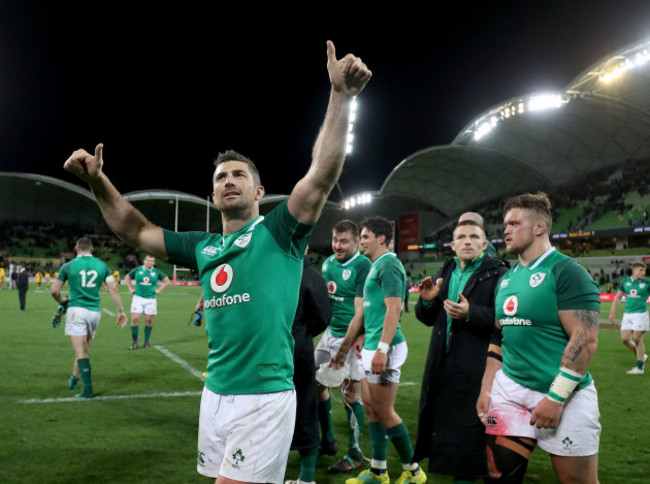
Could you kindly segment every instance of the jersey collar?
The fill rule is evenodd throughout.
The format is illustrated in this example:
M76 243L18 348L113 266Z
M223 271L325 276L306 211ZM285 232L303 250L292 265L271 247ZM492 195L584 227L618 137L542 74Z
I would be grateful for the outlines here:
M355 254L346 261L343 263L341 263L341 266L345 266L347 265L356 259L356 258L360 256L360 253L358 249Z
M522 266L519 262L515 268L515 273L519 268L521 265L522 269L525 269L531 271L535 269L551 254L556 250L554 247L552 247L548 249L548 250L527 266Z
M221 245L225 246L226 237L230 237L241 232L249 232L255 229L256 225L264 220L264 216L258 216L251 221L247 224L235 232L231 234L222 234Z
M393 252L388 251L377 258L373 263L373 265L376 264L382 259L387 256L397 257L395 256L397 255Z

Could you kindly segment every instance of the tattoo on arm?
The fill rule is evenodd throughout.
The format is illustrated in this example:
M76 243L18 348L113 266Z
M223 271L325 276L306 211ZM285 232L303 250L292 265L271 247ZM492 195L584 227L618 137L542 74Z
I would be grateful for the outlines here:
M598 328L599 322L599 312L590 310L573 310L572 317L579 325L571 335L562 358L562 365L583 374L585 373L591 360L594 355L597 343Z

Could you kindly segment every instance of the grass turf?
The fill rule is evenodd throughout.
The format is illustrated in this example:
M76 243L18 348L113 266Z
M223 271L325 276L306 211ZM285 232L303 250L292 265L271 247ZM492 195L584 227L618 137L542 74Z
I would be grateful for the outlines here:
M151 344L161 346L176 356L176 360L156 349L129 351L130 330L116 327L113 316L105 313L90 351L94 390L99 398L89 401L69 401L74 393L66 387L74 355L62 328L53 329L49 323L57 306L45 290L38 292L33 284L27 295L27 312L18 312L17 291L0 290L0 329L2 378L0 385L0 482L50 482L57 483L120 482L210 483L195 471L196 441L201 381L195 374L204 370L208 342L203 329L187 324L199 294L197 288L170 288L159 296L159 313L154 324ZM599 346L591 367L599 393L603 432L601 440L599 474L602 483L645 483L650 475L650 437L644 426L650 376L631 376L624 373L634 365L634 357L620 342L619 331L602 329ZM431 330L416 322L412 311L403 316L403 327L409 346L409 357L403 368L402 383L396 400L396 409L415 438L420 382ZM556 482L547 453L538 449L533 454L525 482L546 483ZM333 418L341 455L347 442L345 415L340 396L334 394ZM337 458L323 457L318 459L316 483L342 483L348 475L328 475L325 468ZM291 452L287 468L287 479L295 479L299 471L298 452ZM394 449L389 444L389 471L394 479L400 474L400 466ZM115 309L107 292L102 294L103 307L114 314ZM451 483L450 477L433 475L428 482ZM366 426L362 446L366 455L370 454ZM604 303L601 319L606 320L611 305ZM122 297L127 308L131 298L122 287Z

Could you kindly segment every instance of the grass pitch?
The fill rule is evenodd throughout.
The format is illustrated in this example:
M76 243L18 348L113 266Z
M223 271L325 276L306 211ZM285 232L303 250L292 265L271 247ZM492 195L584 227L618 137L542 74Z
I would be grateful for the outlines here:
M61 328L53 329L50 324L56 305L46 290L38 291L33 284L27 295L27 311L19 313L17 291L0 290L0 330L2 378L0 382L0 483L30 482L77 483L104 482L127 483L208 483L195 471L196 441L200 394L207 352L207 339L203 329L187 324L199 294L198 288L169 288L159 296L159 314L155 319L152 344L161 348L128 350L131 340L129 329L115 327L114 316L105 312L90 353L94 389L98 398L91 401L76 401L67 386L73 359L72 349ZM633 376L624 374L634 365L634 357L620 342L619 331L602 329L599 346L591 367L599 393L602 425L599 474L601 483L644 483L650 480L650 439L645 424L650 375ZM411 312L403 316L403 327L409 346L409 357L404 367L396 408L415 439L420 382L431 330L417 322ZM531 458L526 483L556 483L547 453L537 449ZM333 413L336 434L342 453L347 442L345 415L340 396L334 394ZM325 457L318 459L317 483L342 483L348 476L327 474L326 469L336 458ZM296 479L299 471L298 453L291 452L287 468L287 479ZM389 472L394 479L400 474L400 466L394 449L389 445ZM114 314L115 310L108 293L103 293L103 307ZM451 483L450 477L432 475L430 483ZM370 454L366 427L362 444L365 454ZM131 299L123 287L122 297L127 309ZM602 321L606 320L610 306L603 303Z

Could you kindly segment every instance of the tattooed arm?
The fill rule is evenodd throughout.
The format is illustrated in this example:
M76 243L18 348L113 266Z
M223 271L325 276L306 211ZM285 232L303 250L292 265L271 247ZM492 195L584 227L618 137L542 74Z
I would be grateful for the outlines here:
M563 328L570 338L566 346L561 361L561 366L581 375L585 374L596 350L598 337L599 312L592 310L565 310L557 312ZM530 421L531 425L535 425L539 428L556 428L564 405L548 398L543 398L535 408Z

